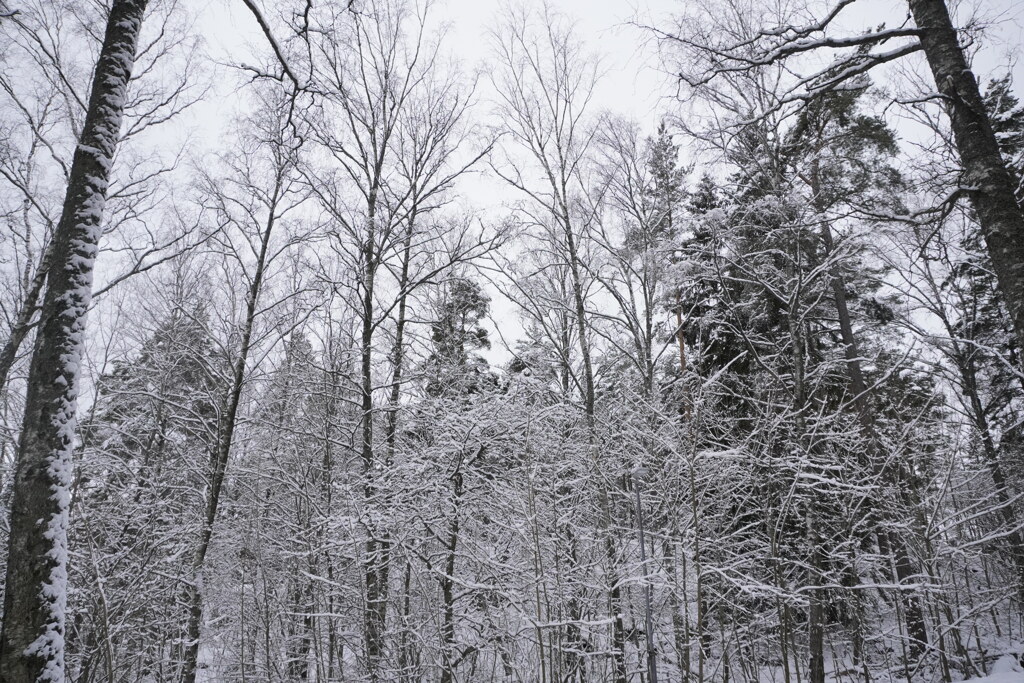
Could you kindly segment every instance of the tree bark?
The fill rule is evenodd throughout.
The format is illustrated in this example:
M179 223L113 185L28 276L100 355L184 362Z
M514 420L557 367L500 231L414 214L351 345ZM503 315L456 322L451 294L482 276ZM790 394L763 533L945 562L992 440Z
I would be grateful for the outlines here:
M207 488L204 515L198 541L192 561L192 582L187 589L189 613L182 679L184 683L195 683L197 673L199 646L203 608L203 596L200 588L206 557L211 541L237 420L237 414L243 388L253 329L258 310L257 306L268 259L270 238L277 218L277 205L283 191L283 173L279 172L270 198L267 222L263 229L253 277L246 299L246 315L244 320L238 356L233 364L231 383L226 397L218 442L211 458L210 482Z
M1002 465L999 450L996 446L986 412L979 393L977 370L974 362L969 353L959 350L959 344L955 344L956 353L955 362L962 378L964 392L970 406L974 425L980 437L986 465L995 486L1000 515L1009 532L1006 538L1012 560L1017 571L1018 594L1024 599L1024 541L1018 528L1017 517L1010 489Z
M825 679L824 650L824 605L827 598L822 584L823 560L822 556L821 539L817 534L816 523L812 517L809 523L811 530L809 537L812 547L811 564L810 569L812 573L812 585L809 597L808 624L808 636L810 656L808 677L810 683L824 683Z
M846 282L838 263L832 263L829 271L846 362L849 385L861 430L867 439L867 446L864 452L865 463L871 471L883 475L902 490L906 488L902 471L884 473L879 451L879 439L869 392L861 365L859 344L854 332L846 292ZM909 583L915 574L916 568L911 560L904 540L890 530L881 529L877 536L879 547L883 554L893 553L897 584ZM911 641L911 654L919 655L927 643L927 632L920 599L915 590L906 595L905 617ZM825 207L821 205L820 172L819 164L815 160L811 176L811 186L816 210L824 215ZM828 219L822 221L821 236L826 258L831 258L836 249Z
M596 392L591 350L587 331L585 298L578 250L572 226L573 225L568 203L568 181L563 177L559 193L560 211L559 219L563 227L570 274L578 339L583 367L583 390L584 410L590 437L590 445L596 466ZM625 683L627 679L627 670L625 658L625 626L622 613L622 598L616 566L617 551L615 538L611 534L611 508L607 492L601 484L599 495L599 503L602 513L605 551L608 562L607 572L610 610L612 614L612 645L615 683Z
M362 248L363 268L360 352L361 455L364 480L363 495L368 511L377 504L377 491L374 468L375 453L373 427L374 404L373 399L372 366L374 323L374 288L379 255L375 250L376 228L376 187L371 192L367 217L368 234ZM364 615L365 625L364 641L367 667L370 681L379 681L379 670L384 649L387 607L387 591L384 582L388 574L383 567L383 547L377 536L377 531L372 522L367 525L368 537L365 543L364 573L366 606Z
M52 257L52 243L47 245L36 271L29 283L29 287L23 299L21 307L13 324L8 338L0 352L0 392L6 387L10 372L17 358L18 351L32 328L32 319L37 309L40 296L46 281L49 264Z
M52 263L42 307L38 335L30 367L25 412L15 466L2 630L0 634L0 682L64 681L64 646L67 579L67 533L73 442L77 426L76 413L86 313L90 302L94 266L111 166L119 139L125 99L147 0L114 0L93 80L83 131L75 152L61 217L53 239Z
M392 377L385 428L386 448L386 467L390 468L394 462L397 445L398 421L405 356L405 329L407 321L408 291L412 241L415 229L417 209L414 205L410 213L407 229L403 242L402 263L398 285L399 297L395 339L395 343L392 354ZM389 527L385 527L378 543L376 569L376 590L375 603L369 603L376 608L371 617L378 632L373 636L379 644L386 627L387 609L390 597L390 575L392 544Z
M460 527L460 505L464 487L463 474L457 469L453 476L452 492L453 514L447 539L444 572L441 581L443 608L441 634L442 656L442 669L439 683L451 683L454 679L455 630L454 609L454 575Z
M946 103L957 150L964 170L963 181L978 219L999 288L1008 309L1020 348L1024 348L1024 217L1016 201L1013 184L1005 165L975 77L968 65L944 0L908 0L910 10L920 32L920 41L937 86Z

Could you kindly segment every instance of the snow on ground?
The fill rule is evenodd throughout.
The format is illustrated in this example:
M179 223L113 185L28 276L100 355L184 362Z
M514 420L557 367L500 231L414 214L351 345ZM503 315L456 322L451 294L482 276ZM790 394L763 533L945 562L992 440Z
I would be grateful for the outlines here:
M1011 655L1004 655L997 660L992 666L989 675L981 677L970 679L964 683L1024 683L1024 670L1016 659Z

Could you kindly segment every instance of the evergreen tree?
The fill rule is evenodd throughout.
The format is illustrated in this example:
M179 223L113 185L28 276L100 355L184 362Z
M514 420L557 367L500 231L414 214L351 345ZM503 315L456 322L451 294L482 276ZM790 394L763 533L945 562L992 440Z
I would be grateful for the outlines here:
M1012 75L1007 73L1004 77L992 80L983 95L983 100L1005 164L1013 183L1018 204L1024 205L1024 107L1013 91Z
M494 377L490 374L487 362L475 352L490 348L488 333L483 324L489 313L490 300L479 284L468 278L458 277L450 280L444 285L431 327L432 352L426 362L429 378L425 387L427 394L435 398L463 396L477 394L494 385Z
M70 549L73 559L71 579L76 586L104 585L103 595L75 590L69 605L72 625L69 659L82 680L130 675L162 679L180 676L183 663L182 645L188 608L181 586L190 580L183 561L191 547L189 540L200 524L203 467L216 446L224 364L215 353L207 329L206 304L188 299L175 303L132 359L115 362L111 371L100 378L98 397L89 419L82 424L83 454L75 485L75 513L70 533Z

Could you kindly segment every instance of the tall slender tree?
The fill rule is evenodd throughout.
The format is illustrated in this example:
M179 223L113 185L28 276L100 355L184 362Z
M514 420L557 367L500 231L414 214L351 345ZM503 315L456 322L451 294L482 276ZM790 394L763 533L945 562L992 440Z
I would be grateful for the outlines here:
M918 37L949 117L964 175L959 190L967 195L976 213L992 267L1017 337L1019 348L1024 349L1024 214L1018 206L1016 195L1017 187L1008 171L976 78L965 57L958 33L953 24L945 0L908 0L911 12L918 29Z
M12 503L3 625L0 635L0 681L63 681L64 673L65 610L67 595L67 534L71 473L71 453L75 437L77 404L86 315L91 295L93 271L113 158L119 140L123 110L147 0L118 0L112 5L94 77L85 122L74 155L61 217L54 236L47 285L43 300L39 334L30 369L25 413L15 468L15 491Z
M293 135L289 120L283 117L282 94L275 90L261 99L265 106L247 122L249 128L241 139L237 155L226 158L227 172L224 178L206 177L206 192L210 207L229 228L223 237L223 247L229 261L240 269L247 284L240 318L237 324L237 346L229 351L230 367L219 411L218 435L209 455L204 493L203 516L191 559L191 579L187 587L189 614L183 681L190 683L196 680L204 609L203 576L219 510L236 431L240 418L240 408L253 354L258 338L256 333L261 314L271 308L261 298L275 258L286 252L290 240L280 239L290 212L294 211L308 196L298 177L296 167L301 140Z

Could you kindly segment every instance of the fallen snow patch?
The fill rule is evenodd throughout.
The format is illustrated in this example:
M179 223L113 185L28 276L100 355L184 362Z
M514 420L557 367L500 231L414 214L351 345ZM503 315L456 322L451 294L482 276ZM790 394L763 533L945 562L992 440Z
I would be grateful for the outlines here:
M964 683L1024 683L1024 669L1013 655L1004 655L997 660L992 666L989 675L970 679Z

